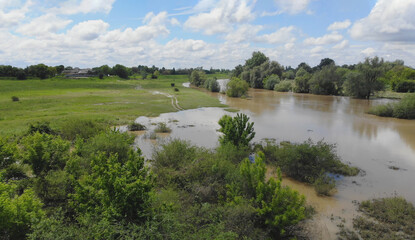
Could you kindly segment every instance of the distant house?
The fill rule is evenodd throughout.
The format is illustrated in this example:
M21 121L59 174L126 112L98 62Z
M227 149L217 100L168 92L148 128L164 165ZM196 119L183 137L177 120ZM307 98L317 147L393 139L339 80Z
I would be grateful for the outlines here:
M75 67L77 68L74 68L69 70L65 70L61 73L67 78L82 78L93 77L97 75L95 73L94 75L92 71L90 68L82 69Z

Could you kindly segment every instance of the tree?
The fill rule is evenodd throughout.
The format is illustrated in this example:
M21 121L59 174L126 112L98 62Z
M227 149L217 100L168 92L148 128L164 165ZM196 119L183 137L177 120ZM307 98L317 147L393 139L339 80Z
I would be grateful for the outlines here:
M55 66L55 68L57 72L57 74L61 74L64 70L65 69L64 65L57 65L59 66Z
M312 69L307 63L303 62L299 64L296 70L297 73L302 67L306 72L311 73L312 73Z
M249 200L255 209L257 216L264 226L261 226L271 232L268 234L275 239L279 239L284 236L289 228L305 218L305 197L296 191L281 185L282 180L281 171L277 168L277 179L271 178L266 181L266 172L267 170L264 162L265 158L264 153L258 152L254 163L251 163L247 158L243 161L240 167L240 172L242 179L241 193ZM236 199L235 196L231 196L231 198Z
M230 97L239 97L244 96L247 92L249 88L249 86L247 82L242 80L238 78L232 77L230 81L229 81L227 85L227 89L226 94Z
M250 72L250 86L253 88L263 88L263 80L261 72L260 67L254 67Z
M264 55L266 54L262 54L264 53L258 51L259 52L254 52L253 51L252 56L250 59L246 60L245 64L245 68L247 69L251 69L257 66L259 66L265 62L269 60L269 58Z
M366 58L364 62L357 65L357 72L346 74L346 80L344 84L345 89L348 95L360 98L364 98L369 99L372 94L377 91L383 90L385 86L381 79L384 73L384 60L377 57L372 58Z
M22 69L20 69L16 74L16 78L19 80L25 80L27 79L26 72Z
M296 75L295 82L296 85L294 90L298 93L307 93L310 91L309 86L309 81L311 77L311 74L305 70L306 69L302 67L297 71Z
M319 70L323 69L323 67L331 65L335 65L335 61L329 58L323 58L325 59L321 59L321 61L319 65L317 66Z
M206 79L206 75L203 71L197 70L193 70L190 76L190 81L193 85L198 86L199 86L203 85Z
M0 235L2 239L25 239L26 234L30 232L32 226L37 223L46 215L42 209L43 204L36 196L34 192L30 189L26 189L21 195L16 195L16 190L17 186L15 184L3 182L0 175Z
M236 146L247 146L249 143L255 136L254 128L253 127L254 123L249 123L249 118L247 115L238 113L237 116L233 118L228 115L224 115L218 122L221 128L218 130L224 134L220 138L221 144L231 143Z
M243 66L239 64L240 65L237 65L233 71L232 76L235 77L240 77L240 76L243 71Z
M150 213L150 207L153 183L152 178L148 170L144 165L144 158L140 156L138 152L130 150L126 161L120 161L116 153L108 156L103 153L98 153L93 156L90 165L91 172L85 175L78 180L76 184L74 193L70 195L70 204L79 215L92 214L101 218L109 220L123 220L133 223L138 223L143 221Z
M128 79L129 73L128 74L128 70L125 66L118 64L114 66L113 69L114 74L118 75L119 77L124 79Z
M311 93L315 94L328 95L337 95L340 93L342 84L341 77L336 71L336 67L333 65L327 65L322 68L322 70L315 73L314 74L310 80L309 85L310 83L310 89Z
M279 83L280 81L280 79L278 75L273 74L268 77L264 79L264 88L269 90L273 90L275 85Z
M45 176L48 171L53 170L58 170L64 168L69 154L70 143L58 137L53 136L48 134L42 134L37 132L32 135L28 136L22 140L22 153L23 161L31 166L33 173L37 176Z

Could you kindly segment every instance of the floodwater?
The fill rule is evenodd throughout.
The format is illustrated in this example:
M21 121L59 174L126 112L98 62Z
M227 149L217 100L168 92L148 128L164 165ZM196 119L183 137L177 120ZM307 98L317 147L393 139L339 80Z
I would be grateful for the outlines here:
M254 142L266 138L274 139L278 142L283 141L302 142L310 138L315 141L323 140L337 145L337 152L343 161L362 169L363 173L355 177L344 177L337 181L337 193L331 198L322 198L314 195L311 187L286 178L287 184L298 190L309 198L318 211L328 219L331 214L354 217L355 211L354 200L361 201L376 197L384 197L399 194L415 204L415 140L415 121L384 118L366 114L367 110L372 106L389 102L394 100L378 99L369 101L337 96L320 96L308 94L280 93L273 91L254 89L250 89L248 99L228 98L225 94L205 92L217 98L223 103L248 115L253 122L256 134ZM219 136L217 123L221 116L227 114L232 116L237 114L228 112L221 108L201 108L164 114L152 119L141 117L136 120L151 127L151 123L166 122L173 130L169 137L186 139L197 145L209 148L217 146ZM141 137L137 137L136 143L143 151L146 156L150 159L154 144ZM166 138L160 135L161 140Z

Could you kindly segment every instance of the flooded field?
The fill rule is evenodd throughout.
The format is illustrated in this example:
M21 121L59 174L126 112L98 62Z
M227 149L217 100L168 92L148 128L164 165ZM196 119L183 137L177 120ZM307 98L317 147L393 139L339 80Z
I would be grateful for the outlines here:
M328 220L332 214L350 219L355 213L354 200L360 201L376 197L384 197L399 194L415 204L415 191L413 185L415 179L415 121L376 117L365 113L371 106L392 101L384 99L374 100L362 100L336 96L319 96L306 94L280 93L266 90L250 89L248 99L231 98L219 93L207 93L220 99L223 103L248 115L254 123L256 135L254 142L266 138L272 138L278 142L283 141L302 142L309 138L317 141L322 139L327 142L337 144L337 151L342 160L360 168L363 173L358 176L341 178L337 183L338 192L331 198L316 197L311 187L291 180L285 179L286 183L306 195L312 205ZM223 114L236 115L221 108L201 108L164 114L152 119L139 117L137 121L150 127L156 127L151 123L166 122L173 129L169 137L189 140L195 144L209 148L215 147L218 143L219 129L218 121ZM136 138L136 144L141 148L146 156L150 159L154 144L142 135ZM158 136L162 141L166 136Z

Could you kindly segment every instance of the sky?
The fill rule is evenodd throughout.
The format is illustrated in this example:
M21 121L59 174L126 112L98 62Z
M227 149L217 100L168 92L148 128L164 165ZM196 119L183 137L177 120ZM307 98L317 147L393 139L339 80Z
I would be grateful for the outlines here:
M209 67L231 69L245 62L255 50L263 52L272 60L278 61L282 65L295 67L303 61L314 67L324 58L332 58L338 65L358 63L368 57L379 56L389 61L404 60L406 65L415 67L415 0L150 0L0 0L0 65L11 65L21 67L41 63L53 66L62 64L66 66L81 67L122 64L129 67L142 65L172 68Z

